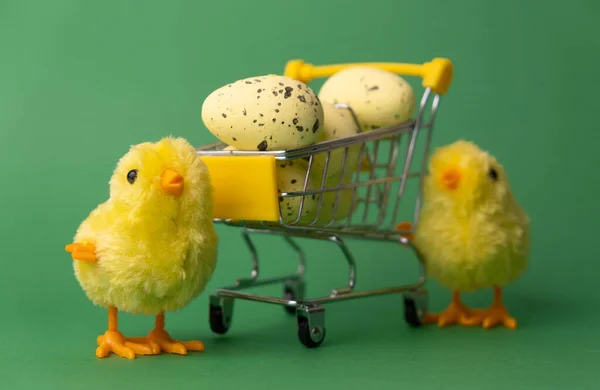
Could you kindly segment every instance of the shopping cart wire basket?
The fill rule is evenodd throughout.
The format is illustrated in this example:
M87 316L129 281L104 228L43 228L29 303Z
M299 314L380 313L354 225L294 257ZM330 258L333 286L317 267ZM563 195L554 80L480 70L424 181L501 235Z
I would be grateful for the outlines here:
M315 66L296 59L287 63L284 75L306 83L318 78L328 77L345 68L355 66L369 66L387 70L400 75L421 77L424 90L416 117L401 125L367 131L348 137L321 142L305 147L283 151L242 151L222 150L228 145L217 143L197 148L197 152L208 166L214 188L214 221L226 225L240 227L252 261L251 276L239 279L231 286L219 289L210 296L209 322L213 332L224 335L231 327L234 299L241 299L282 305L289 314L296 315L299 340L308 348L318 347L325 338L324 303L395 293L403 293L405 320L410 326L420 326L427 308L426 273L420 253L408 239L418 224L421 196L421 183L425 174L435 117L442 96L448 91L453 75L452 61L441 57L423 64L367 63ZM419 280L412 284L365 291L356 291L356 265L353 255L345 243L346 238L388 241L412 249L419 265ZM344 287L333 289L328 296L310 299L305 297L305 254L293 238L306 238L329 241L339 247L349 267L348 281ZM251 238L252 234L268 234L280 236L298 255L298 268L295 274L272 278L260 278L257 251ZM304 164L306 173L303 188L292 192L278 192L277 165ZM280 298L249 293L250 288L281 283L284 291ZM416 185L414 200L406 202L408 181ZM401 211L408 211L411 225L398 226ZM332 164L339 164L340 174L330 179L326 173ZM336 109L347 110L357 122L351 106L336 103Z

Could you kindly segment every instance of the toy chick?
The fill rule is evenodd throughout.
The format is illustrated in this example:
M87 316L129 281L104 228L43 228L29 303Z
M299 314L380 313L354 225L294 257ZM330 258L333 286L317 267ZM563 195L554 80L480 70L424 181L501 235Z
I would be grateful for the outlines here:
M203 291L216 268L218 239L212 221L213 196L208 169L190 144L184 139L167 137L156 143L144 143L133 146L120 160L110 180L110 198L91 212L78 228L73 243L66 246L66 250L72 254L76 278L90 300L95 304L108 309L108 330L97 341L96 357L103 358L113 353L132 360L138 355L154 355L162 352L184 354L188 351L204 351L204 345L199 341L180 342L171 338L165 330L164 313L182 308ZM128 338L118 331L118 311L156 316L155 327L146 337Z
M530 243L530 233L529 220L510 190L508 178L501 164L495 158L472 143L461 140L438 149L432 154L429 164L429 174L424 181L423 204L419 221L412 240L424 257L428 275L453 291L451 304L441 314L426 314L425 323L436 323L440 326L459 324L466 326L482 326L487 329L499 325L512 329L517 327L517 320L510 316L502 301L502 288L519 277L527 267ZM470 292L486 288L494 288L494 301L488 309L470 309L461 300L461 292ZM397 226L401 231L410 226L405 221Z

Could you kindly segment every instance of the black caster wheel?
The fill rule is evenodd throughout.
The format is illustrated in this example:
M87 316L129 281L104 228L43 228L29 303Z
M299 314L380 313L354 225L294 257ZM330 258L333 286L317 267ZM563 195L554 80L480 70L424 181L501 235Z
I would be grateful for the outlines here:
M283 299L290 301L296 301L296 302L304 300L304 281L289 281L285 283L284 288ZM291 315L295 315L297 310L295 306L284 306L284 310Z
M317 348L323 343L326 333L324 323L324 309L321 307L313 307L311 308L298 308L297 312L297 316L298 338L303 345L308 348Z
M404 313L405 321L412 327L419 327L423 325L425 316L427 309L427 303L428 295L426 290L418 290L404 295Z
M215 333L223 335L227 333L231 325L233 305L233 301L231 298L221 297L213 295L210 299L209 312L209 321L211 330Z

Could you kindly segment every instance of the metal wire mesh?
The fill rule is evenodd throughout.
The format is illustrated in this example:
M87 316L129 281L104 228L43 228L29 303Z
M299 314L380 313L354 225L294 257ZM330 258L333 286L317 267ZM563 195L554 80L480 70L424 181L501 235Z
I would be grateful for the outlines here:
M283 229L309 232L315 231L367 236L374 238L397 234L396 225L399 221L411 221L414 229L418 223L421 195L421 183L425 173L435 115L441 97L427 88L423 94L416 119L401 125L367 131L353 136L322 142L298 149L283 151L224 151L225 144L218 143L198 148L198 155L272 155L276 158L279 170L295 164L305 170L304 180L300 187L292 190L280 190L279 196L280 208L280 222L215 220L229 225L244 226L256 229ZM337 104L336 109L349 110L356 122L356 117L350 106Z

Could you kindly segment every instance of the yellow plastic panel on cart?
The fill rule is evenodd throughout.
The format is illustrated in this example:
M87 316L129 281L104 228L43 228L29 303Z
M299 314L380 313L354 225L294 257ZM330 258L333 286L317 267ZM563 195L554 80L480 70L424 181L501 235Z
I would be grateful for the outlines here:
M272 156L200 156L208 167L214 189L214 218L225 219L255 221L279 221L279 211L276 170L276 159Z

